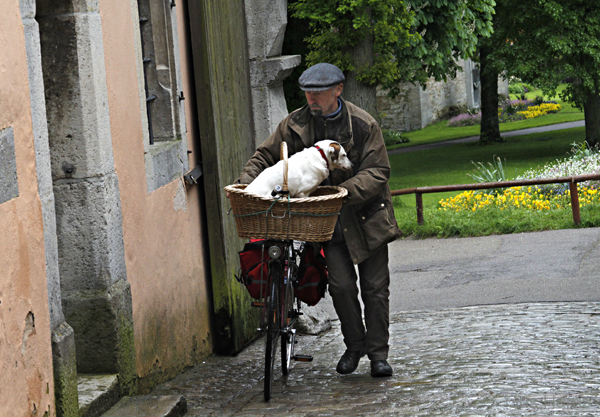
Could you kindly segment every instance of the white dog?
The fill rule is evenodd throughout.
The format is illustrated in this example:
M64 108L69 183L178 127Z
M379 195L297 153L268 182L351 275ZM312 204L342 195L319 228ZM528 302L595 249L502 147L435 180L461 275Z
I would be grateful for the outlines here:
M295 154L288 158L288 187L291 198L298 198L307 197L316 190L319 184L327 178L330 170L336 169L351 170L352 164L342 146L337 142L330 140L323 140L318 142L313 146ZM264 170L252 183L245 188L246 192L265 197L272 197L272 192L277 185L282 186L283 182L283 161L279 161L277 164Z

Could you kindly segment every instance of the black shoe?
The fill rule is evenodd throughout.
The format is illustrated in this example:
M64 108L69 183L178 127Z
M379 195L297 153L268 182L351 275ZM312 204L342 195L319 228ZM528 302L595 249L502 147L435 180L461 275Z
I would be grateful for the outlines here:
M371 363L371 377L387 377L392 376L393 370L386 360L372 360Z
M336 371L341 374L349 374L353 372L357 369L362 353L361 351L354 351L346 350L340 359L336 367Z

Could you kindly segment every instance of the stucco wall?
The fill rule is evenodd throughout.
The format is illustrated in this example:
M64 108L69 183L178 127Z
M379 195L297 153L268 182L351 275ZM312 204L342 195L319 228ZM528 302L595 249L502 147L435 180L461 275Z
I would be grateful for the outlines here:
M52 416L54 412L54 389L52 369L51 340L45 264L43 225L40 199L38 194L33 131L32 127L26 52L23 29L19 8L19 2L2 0L0 4L0 43L2 50L0 57L0 130L12 128L18 185L18 196L0 204L0 416L43 415L47 410Z
M211 351L211 337L209 323L209 298L203 249L201 216L203 210L196 185L186 189L181 180L175 180L149 194L147 190L144 157L143 111L140 102L138 71L135 60L135 37L131 2L116 0L101 0L100 3L113 151L121 198L127 276L132 290L135 351L138 377L151 379L147 384L161 380L192 364ZM177 14L181 60L184 64L188 59L185 45L183 8L178 1L176 8ZM197 160L193 130L188 116L188 149L192 150L189 163L192 168ZM185 98L192 96L188 80L187 67L183 65L183 90ZM190 101L186 99L186 114L193 115Z

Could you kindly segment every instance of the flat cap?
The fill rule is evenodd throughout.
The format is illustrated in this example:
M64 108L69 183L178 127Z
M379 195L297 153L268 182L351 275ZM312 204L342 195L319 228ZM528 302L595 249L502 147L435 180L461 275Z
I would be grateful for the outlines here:
M345 77L342 71L337 66L327 63L318 63L303 72L299 79L300 88L305 91L319 91L326 90L345 81Z

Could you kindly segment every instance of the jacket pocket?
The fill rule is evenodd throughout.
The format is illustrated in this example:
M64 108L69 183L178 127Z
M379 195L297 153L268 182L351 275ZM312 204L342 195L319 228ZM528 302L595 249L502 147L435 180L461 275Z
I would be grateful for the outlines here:
M369 251L375 251L384 244L394 239L397 232L397 225L394 218L390 219L390 212L389 208L390 202L383 198L380 198L368 203L356 212L358 221L361 226Z

